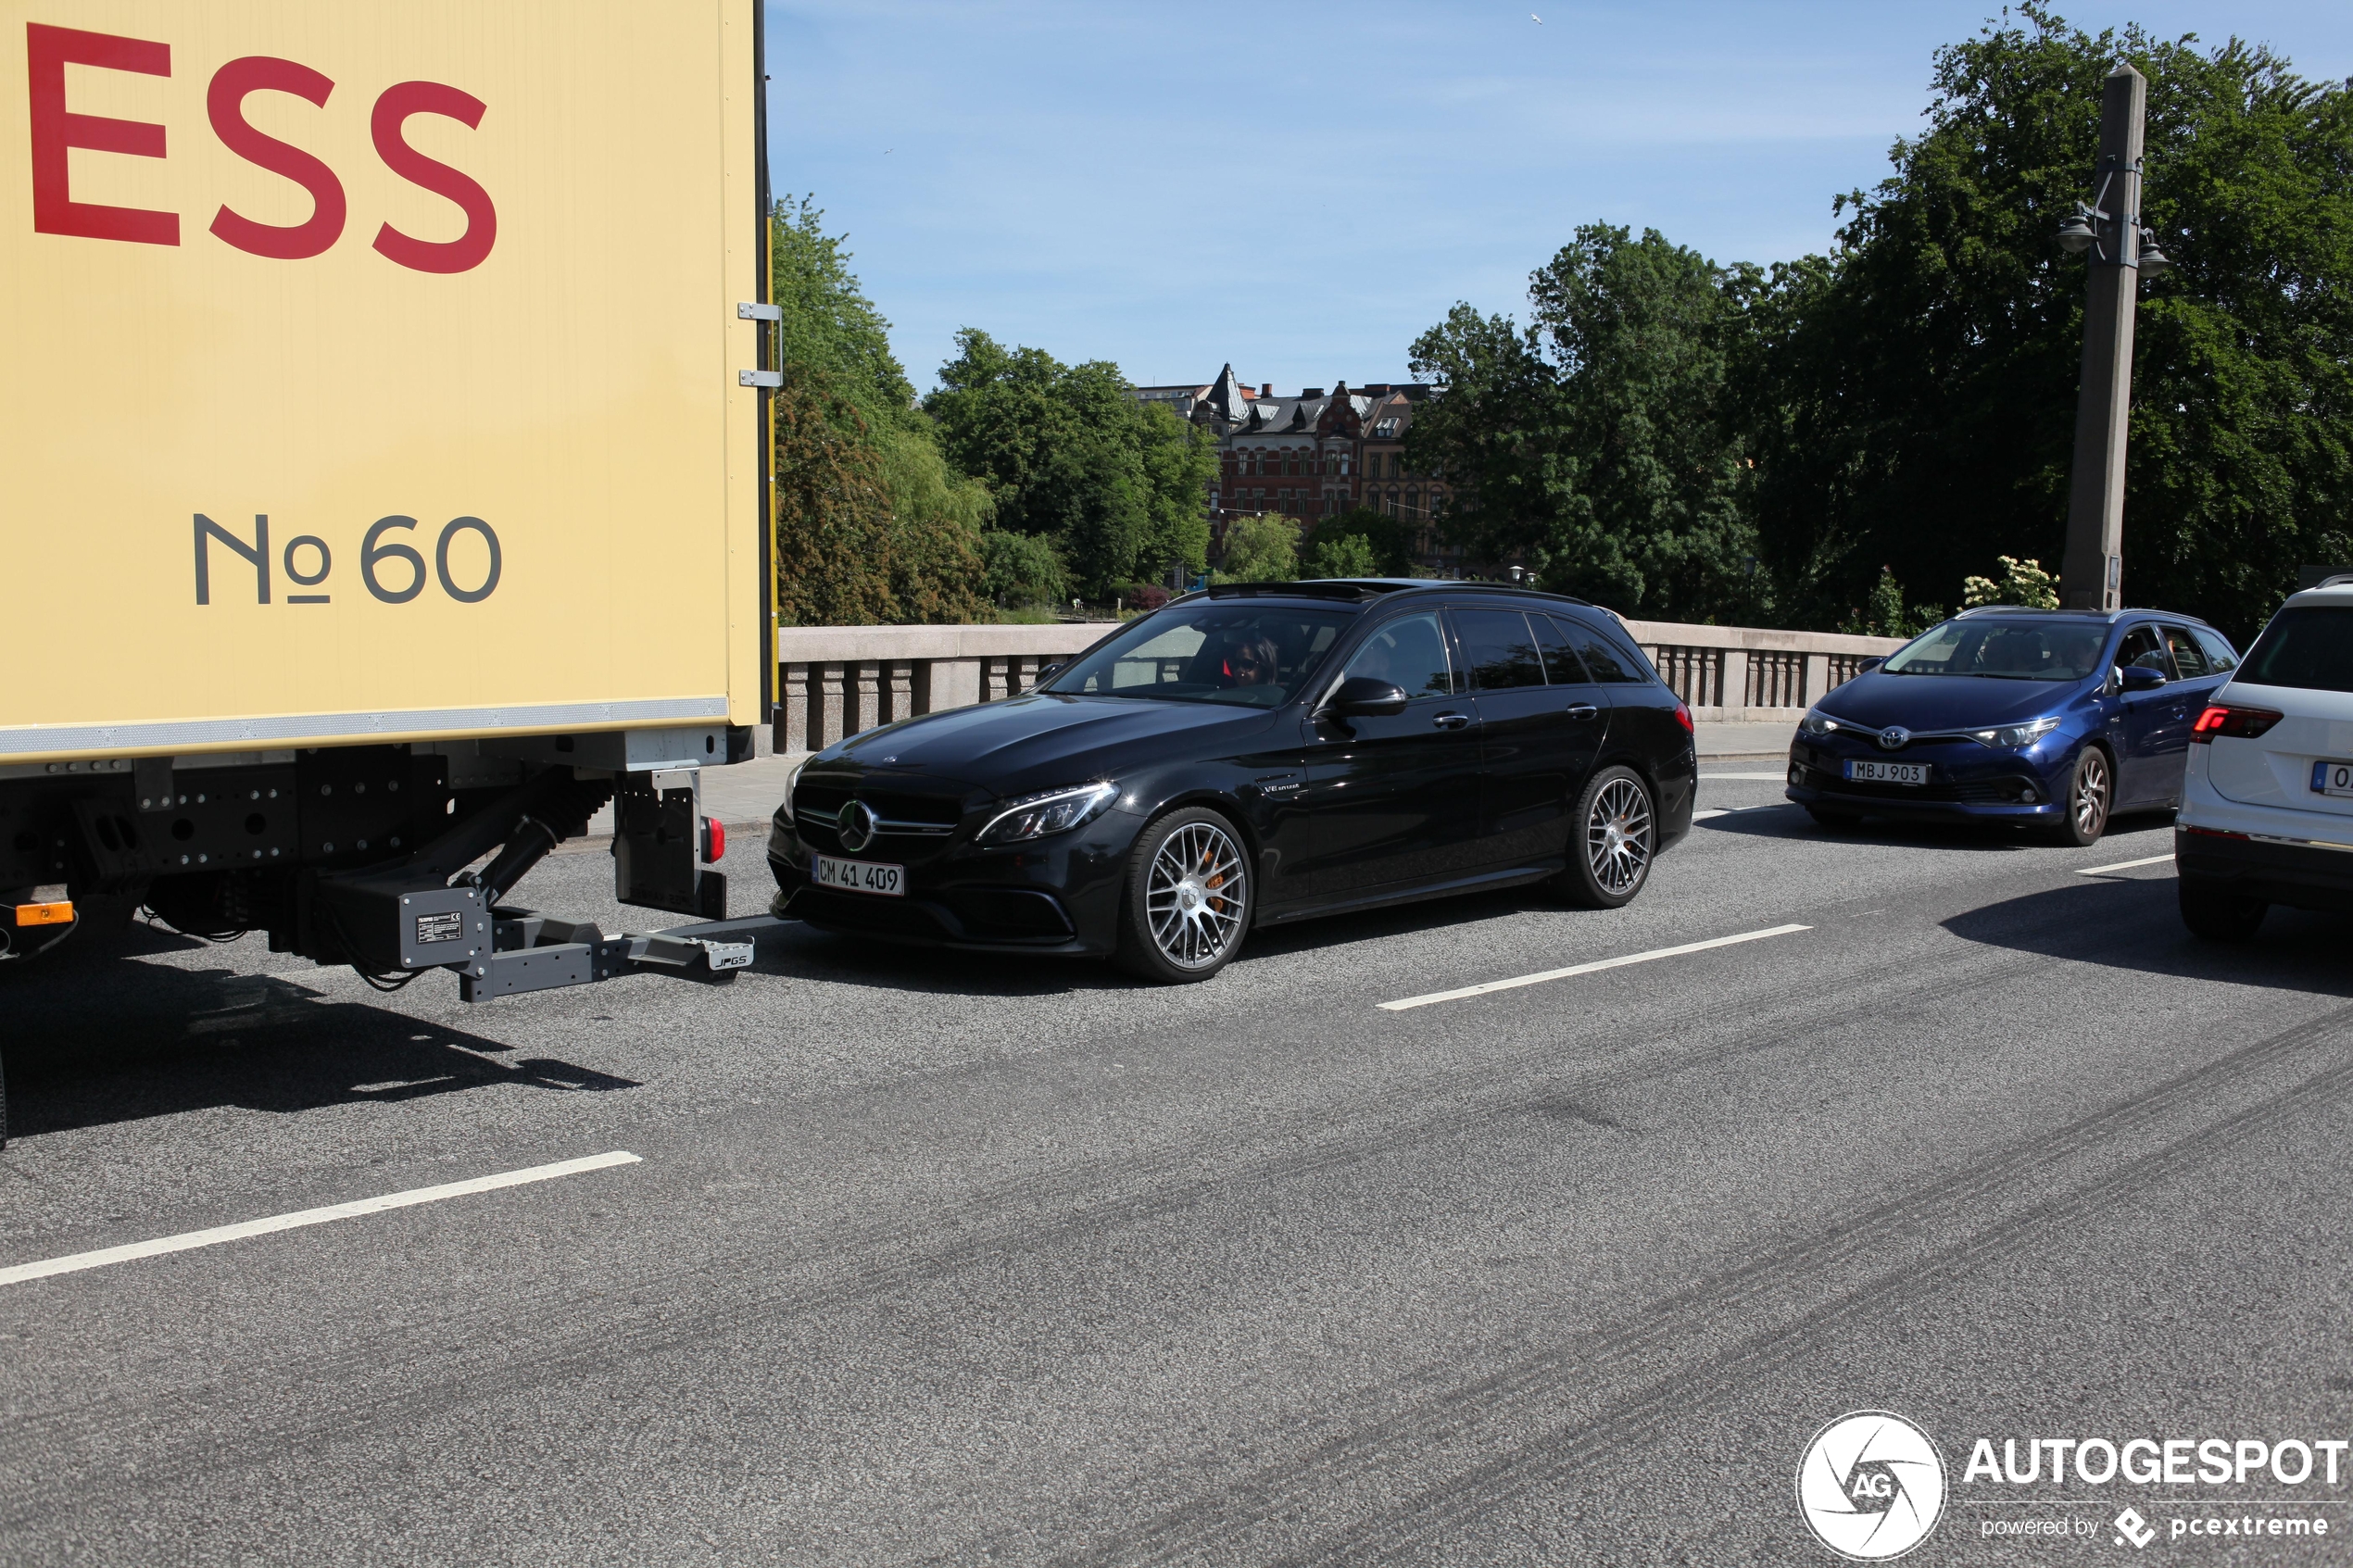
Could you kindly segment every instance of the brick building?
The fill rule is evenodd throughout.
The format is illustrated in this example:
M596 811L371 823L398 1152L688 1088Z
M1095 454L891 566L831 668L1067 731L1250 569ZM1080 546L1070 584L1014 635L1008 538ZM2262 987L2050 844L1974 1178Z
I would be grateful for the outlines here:
M1228 363L1215 381L1203 386L1138 388L1137 396L1162 404L1220 437L1220 469L1206 498L1215 548L1221 548L1225 525L1236 516L1274 514L1294 519L1309 541L1316 520L1364 506L1413 524L1416 568L1436 575L1462 575L1467 565L1458 549L1441 541L1434 526L1447 506L1450 487L1442 476L1412 471L1405 466L1403 445L1416 410L1432 390L1425 384L1371 383L1353 391L1344 383L1278 397L1270 383L1252 389L1238 380Z

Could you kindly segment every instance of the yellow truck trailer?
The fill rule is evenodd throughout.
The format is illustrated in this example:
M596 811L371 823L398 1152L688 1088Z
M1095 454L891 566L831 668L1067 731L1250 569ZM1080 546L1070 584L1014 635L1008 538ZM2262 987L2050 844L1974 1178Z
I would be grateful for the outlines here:
M724 911L697 804L698 770L744 759L769 714L766 387L773 385L758 0L0 0L0 223L9 320L0 387L0 619L11 644L0 714L0 967L32 957L103 911L139 909L192 934L267 929L272 947L391 980L437 967L458 972L469 999L597 978L649 957L742 962L724 929L653 943L498 914L500 897L536 859L612 801L622 900L709 917Z

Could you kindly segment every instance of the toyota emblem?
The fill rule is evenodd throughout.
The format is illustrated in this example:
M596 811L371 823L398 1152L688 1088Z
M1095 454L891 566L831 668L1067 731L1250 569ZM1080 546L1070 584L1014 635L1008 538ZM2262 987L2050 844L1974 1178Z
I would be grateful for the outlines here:
M839 820L838 837L842 847L852 852L862 850L871 843L878 828L877 818L872 809L862 801L854 800L842 809Z
M1906 746L1911 737L1911 732L1901 726L1889 726L1879 733L1875 740L1881 748L1892 751Z

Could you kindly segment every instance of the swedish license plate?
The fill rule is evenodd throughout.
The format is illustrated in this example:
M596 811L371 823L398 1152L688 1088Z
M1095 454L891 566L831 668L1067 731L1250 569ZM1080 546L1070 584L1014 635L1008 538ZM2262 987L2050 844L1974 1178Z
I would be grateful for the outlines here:
M2313 792L2334 797L2353 797L2353 763L2331 761L2318 761L2313 764L2310 787Z
M1844 762L1844 776L1848 781L1883 783L1908 785L1926 785L1930 768L1925 763L1903 763L1852 759Z
M904 872L901 865L849 861L820 856L814 859L815 883L819 886L895 897L904 895Z

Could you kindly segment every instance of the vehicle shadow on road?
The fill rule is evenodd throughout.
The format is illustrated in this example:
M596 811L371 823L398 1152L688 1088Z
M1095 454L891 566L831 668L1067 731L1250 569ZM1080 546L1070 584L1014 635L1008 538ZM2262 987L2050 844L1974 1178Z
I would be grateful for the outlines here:
M6 1063L11 1135L23 1136L221 1107L288 1113L343 1104L388 1102L499 1085L598 1092L637 1087L635 1082L551 1059L495 1060L514 1048L504 1043L368 1005L336 1001L276 975L120 961L139 948L134 938L94 985L89 963L15 978L0 994L8 1016Z
M950 996L1044 997L1095 992L1161 989L1103 960L1049 955L982 954L891 945L799 925L788 937L762 945L754 965L744 972L923 994ZM1431 899L1353 913L1339 914L1253 931L1233 963L1238 972L1257 961L1327 947L1516 916L1531 911L1579 914L1537 884Z
M1830 829L1818 824L1793 802L1774 808L1747 808L1695 823L1693 833L1714 832L1762 838L1819 841L1826 844L1892 845L1972 853L2011 852L2053 847L2024 829L1999 823L1918 822L1872 817L1852 829ZM2113 819L2100 842L2081 852L2095 855L2113 848L2121 859L2171 850L2171 812L2139 812Z
M2161 876L2071 879L2071 884L1981 907L1943 922L1944 928L1966 940L2048 957L2156 974L2264 986L2326 996L2353 997L2353 980L2342 961L2353 917L2273 908L2254 941L2242 945L2213 944L2191 935L2180 922L2174 879Z

